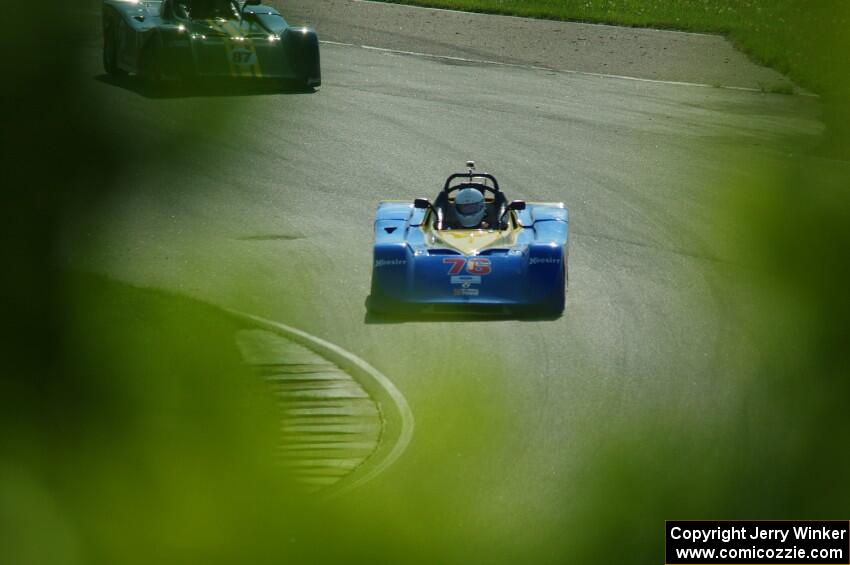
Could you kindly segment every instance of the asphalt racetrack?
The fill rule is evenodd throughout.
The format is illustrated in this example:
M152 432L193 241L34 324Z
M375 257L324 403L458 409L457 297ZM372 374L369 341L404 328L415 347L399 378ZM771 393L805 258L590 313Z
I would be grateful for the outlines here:
M68 226L68 262L137 285L162 288L301 328L356 353L391 378L406 397L416 418L416 432L405 454L380 477L351 496L370 497L391 493L394 500L428 500L427 522L486 526L486 536L514 536L518 549L558 535L552 519L567 513L580 488L572 481L602 435L649 416L711 428L737 400L738 386L758 354L738 280L742 268L727 246L735 230L723 220L731 189L748 178L755 159L781 159L789 136L814 136L821 130L814 98L645 82L402 54L335 44L322 44L323 85L316 93L206 90L147 97L131 80L113 82L101 75L99 43L92 41L91 57L81 63L81 78L125 142L121 193L107 209L91 211L100 228ZM372 320L364 310L370 283L373 212L380 199L434 198L447 174L461 169L468 158L496 176L509 198L565 202L570 209L570 281L565 314L557 320Z

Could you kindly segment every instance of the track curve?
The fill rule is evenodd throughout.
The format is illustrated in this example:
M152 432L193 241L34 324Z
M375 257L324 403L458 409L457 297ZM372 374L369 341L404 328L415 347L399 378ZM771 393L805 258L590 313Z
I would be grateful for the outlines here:
M737 378L746 372L752 342L733 299L736 264L727 247L728 233L720 220L729 187L745 178L753 164L738 158L774 160L787 150L786 136L815 136L820 130L817 101L796 97L628 81L526 68L455 62L335 45L323 45L324 85L317 93L190 93L150 100L129 85L98 80L98 50L94 43L88 68L94 99L103 105L105 118L127 130L128 166L119 180L128 190L108 208L96 237L73 225L67 229L71 260L125 281L183 292L212 303L282 321L334 342L393 378L416 414L417 434L404 455L363 491L426 499L435 514L470 524L485 521L492 536L516 535L528 547L555 533L549 529L580 488L574 481L600 434L649 415L713 426L738 397ZM367 323L364 301L369 292L373 213L378 200L434 196L446 176L469 159L497 176L510 198L566 202L571 212L570 288L564 317L551 321L519 321ZM145 147L166 147L166 158L144 161Z

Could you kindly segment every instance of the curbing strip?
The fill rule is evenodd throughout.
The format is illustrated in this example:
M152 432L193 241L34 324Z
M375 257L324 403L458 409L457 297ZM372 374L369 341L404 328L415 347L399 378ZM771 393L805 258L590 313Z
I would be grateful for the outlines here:
M332 343L293 327L228 308L222 308L224 312L235 319L278 334L299 344L328 359L359 382L375 400L384 423L378 446L368 459L353 472L331 487L321 492L322 497L331 498L344 494L366 483L380 474L399 458L411 440L414 427L414 418L409 406L403 395L387 377L361 358Z

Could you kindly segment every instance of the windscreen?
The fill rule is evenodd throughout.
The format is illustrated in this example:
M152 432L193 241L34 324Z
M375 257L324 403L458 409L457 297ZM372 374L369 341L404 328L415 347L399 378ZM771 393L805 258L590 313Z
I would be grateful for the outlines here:
M231 0L188 0L188 9L190 17L194 19L209 19L216 18L235 19L239 17L239 10L237 5Z

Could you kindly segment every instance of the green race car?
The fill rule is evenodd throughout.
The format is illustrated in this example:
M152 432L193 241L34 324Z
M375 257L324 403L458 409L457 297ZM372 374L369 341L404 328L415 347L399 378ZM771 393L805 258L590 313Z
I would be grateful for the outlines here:
M294 82L304 87L318 87L321 83L321 75L318 38L314 30L303 27L291 27L274 8L261 5L259 0L246 0L243 4L233 0L103 0L103 59L106 72L113 75L135 73L154 83L167 79L189 80L202 78L235 77L271 79L289 83Z

